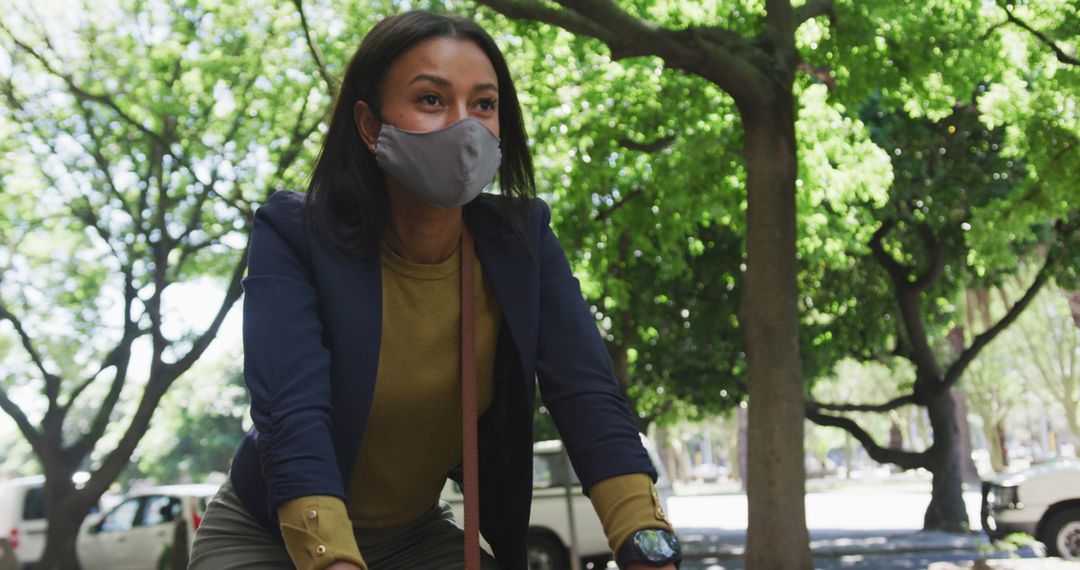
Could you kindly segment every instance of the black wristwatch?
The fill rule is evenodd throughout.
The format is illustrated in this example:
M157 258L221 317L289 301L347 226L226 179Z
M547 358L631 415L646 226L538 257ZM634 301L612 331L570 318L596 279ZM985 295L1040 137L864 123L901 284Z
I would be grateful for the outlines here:
M625 570L630 563L639 563L652 567L662 567L673 562L678 567L682 559L680 546L677 536L668 530L660 529L644 529L637 531L624 541L616 555L616 561L620 569Z

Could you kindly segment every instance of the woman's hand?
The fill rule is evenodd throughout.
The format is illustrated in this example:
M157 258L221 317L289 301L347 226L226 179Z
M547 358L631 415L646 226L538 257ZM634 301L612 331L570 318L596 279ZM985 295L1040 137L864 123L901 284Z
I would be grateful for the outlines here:
M350 562L344 561L335 561L325 568L325 570L361 570L363 569L359 566Z

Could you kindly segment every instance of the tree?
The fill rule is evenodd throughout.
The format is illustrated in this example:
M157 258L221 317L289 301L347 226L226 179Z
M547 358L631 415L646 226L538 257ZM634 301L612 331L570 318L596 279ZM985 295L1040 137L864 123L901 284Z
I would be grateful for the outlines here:
M192 1L143 11L141 3L122 0L40 16L26 4L2 5L0 39L7 62L0 83L0 127L7 133L0 202L3 277L0 283L0 319L21 350L4 356L0 406L16 423L46 475L47 544L41 568L76 568L74 545L78 526L101 495L126 467L167 389L203 355L240 293L252 208L277 188L298 186L327 102L318 77L297 70L311 67L294 8L257 4L204 6ZM197 300L179 315L173 296L178 284L198 280L221 286L221 297ZM73 472L90 468L91 478L78 490L71 483ZM100 449L109 430L116 430L115 446ZM187 319L192 313L207 313L200 323ZM95 450L101 461L89 463ZM17 398L31 391L37 398Z
M1076 40L1076 9L1063 2L984 6L980 18L985 24L960 32L983 42L982 46L964 53L982 61L983 76L968 85L972 103L967 105L985 129L1005 132L988 148L970 147L972 165L995 153L1006 165L985 170L996 178L964 178L962 162L951 162L951 168L940 167L962 149L943 144L911 147L896 139L878 144L893 151L901 197L892 200L901 217L876 218L877 236L870 243L871 257L884 269L897 304L877 308L888 319L875 326L856 326L866 358L878 358L882 344L871 339L894 338L894 350L911 355L920 370L909 394L880 405L810 405L808 416L853 432L877 460L913 467L931 463L935 473L934 496L926 518L927 527L961 529L967 525L959 495L959 456L945 450L954 446L958 429L945 396L945 388L956 383L983 346L1011 324L1051 276L1063 283L1076 281L1076 202L1073 196L1077 174L1075 156L1080 125L1075 112L1063 112L1077 83L1076 65L1067 57L1062 61L1060 42L1035 28L1042 25L1067 41ZM935 444L922 455L881 448L852 421L822 413L826 411L885 411L914 403L930 406ZM952 316L962 290L992 286L1015 272L1037 275L1000 321L976 336L974 331L964 331ZM947 115L908 105L902 106L910 115L938 122L943 142L947 135L979 132L942 119ZM992 199L973 190L982 187L989 195L1006 180L1018 180L1012 192ZM941 199L958 187L968 187L969 196L956 202ZM936 184L957 169L961 175L948 189ZM948 256L966 250L969 259L948 263ZM921 181L936 191L922 195L914 183ZM970 212L970 218L947 213L956 206ZM927 224L926 220L952 218L951 225ZM865 280L866 291L881 287ZM966 347L962 340L966 333L974 338ZM947 367L934 363L938 358L951 362ZM924 160L909 160L913 150ZM935 160L933 151L949 153ZM952 228L944 235L937 229Z
M632 58L659 58L654 66L703 80L731 98L741 129L732 136L727 128L716 131L709 149L722 155L697 165L683 161L685 171L706 169L713 179L703 187L683 188L689 193L714 191L734 176L734 186L746 186L745 271L739 278L741 293L738 324L744 341L750 403L750 515L747 559L751 567L809 567L810 562L802 513L802 424L798 416L803 404L798 323L796 188L798 159L795 125L797 71L806 72L799 85L814 81L843 88L846 100L857 100L880 85L896 86L889 97L928 99L930 85L946 92L953 79L926 65L943 59L941 46L960 47L970 37L959 32L958 22L970 16L971 6L958 2L921 10L902 3L850 3L813 0L797 7L781 0L736 7L725 10L714 4L688 6L664 1L624 3L562 0L552 4L505 0L479 0L507 16L546 23L598 41L611 53L603 85L610 89ZM656 128L649 119L630 126L632 147L663 153L663 141L682 135ZM595 188L597 204L613 207L642 192L609 184ZM652 97L659 114L687 113L685 100ZM726 140L740 143L742 157L733 165L722 154ZM947 93L932 93L937 98L925 107L952 106ZM709 123L684 121L685 132L708 130ZM595 42L582 42L582 51L595 55L600 51ZM901 59L893 39L915 52ZM826 66L807 63L807 56L829 61ZM818 19L824 16L837 25L833 31ZM894 32L882 31L882 21L896 27ZM962 75L973 75L975 67L964 67ZM689 219L700 219L697 211L687 211ZM581 146L588 149L593 141L585 139ZM627 246L626 252L648 251Z
M1078 238L1077 230L1064 220L1049 220L1015 234L1006 256L973 247L967 232L993 233L996 213L1027 188L1023 183L1024 164L1001 154L1004 132L985 129L975 108L968 103L941 120L902 118L872 107L875 138L883 148L893 148L894 181L888 207L872 211L878 226L867 246L866 261L878 265L880 274L861 266L863 277L844 272L826 279L818 296L835 305L833 294L843 289L838 279L856 287L845 294L860 303L828 327L833 331L852 325L846 334L868 341L863 353L872 360L890 353L912 362L916 375L906 394L879 405L826 404L810 402L807 416L818 424L845 428L863 444L873 459L907 468L924 467L934 474L934 493L924 522L926 528L959 531L969 528L961 493L960 428L951 391L980 352L1018 318L1054 273L1070 263L1061 261ZM912 403L927 408L935 442L923 453L883 448L852 420L825 412L887 412ZM1033 280L1000 319L965 343L963 327L957 323L959 298L970 286L996 284L1037 262ZM873 314L887 317L874 323Z

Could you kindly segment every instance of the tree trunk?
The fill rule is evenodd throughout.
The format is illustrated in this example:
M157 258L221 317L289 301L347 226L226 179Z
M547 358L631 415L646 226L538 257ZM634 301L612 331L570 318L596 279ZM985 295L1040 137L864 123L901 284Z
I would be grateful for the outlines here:
M1008 448L1006 444L1007 440L1004 427L1004 420L1002 419L996 423L997 440L999 447L1002 460L1002 468L1003 470L1009 466L1009 459Z
M671 481L681 480L677 459L677 453L674 449L670 432L668 428L658 426L656 430L656 446L658 455Z
M69 513L62 510L57 516L49 516L46 537L46 548L39 563L35 568L39 570L71 570L79 568L76 551L76 541L81 521L85 518L86 514Z
M73 458L67 456L59 449L61 440L61 426L54 416L47 414L42 423L42 432L44 441L43 452L39 457L46 478L43 488L44 502L47 524L45 547L41 558L36 566L37 570L69 570L79 568L75 547L79 527L89 511L89 506L80 509L77 491L73 482L73 476L76 471Z
M963 496L963 468L961 459L959 442L960 432L956 415L956 403L950 391L946 390L931 397L926 404L933 432L934 442L929 450L930 458L930 470L933 474L932 485L932 497L924 518L924 530L941 530L951 532L966 532L971 529Z
M984 421L983 428L983 433L986 440L992 468L996 472L1001 472L1005 469L1005 465L1002 442L999 435L1000 422L995 425Z
M772 104L740 107L744 127L747 171L747 257L739 326L743 329L748 363L749 423L747 487L749 518L747 533L746 567L751 570L779 568L800 570L812 568L805 514L804 417L805 393L801 372L798 333L795 182L797 170L794 124L795 117L794 100L789 83L787 91L774 90L775 99Z
M845 456L845 479L851 479L854 468L854 453L852 437L850 433L845 432L844 454Z
M747 450L747 441L748 421L746 408L740 407L736 411L736 443L735 447L736 451L733 461L733 466L730 470L733 476L739 480L742 491L746 492Z
M968 418L966 399L964 394L961 390L954 388L950 390L953 397L955 405L956 422L958 427L958 441L957 445L961 463L963 483L978 485L981 481L977 468L972 457L972 447L970 425Z

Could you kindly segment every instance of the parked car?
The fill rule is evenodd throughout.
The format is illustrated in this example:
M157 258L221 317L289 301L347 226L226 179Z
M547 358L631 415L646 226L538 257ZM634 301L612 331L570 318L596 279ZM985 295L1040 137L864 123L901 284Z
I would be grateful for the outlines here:
M45 519L44 496L44 476L32 476L8 480L0 484L0 537L5 538L9 548L21 565L30 565L38 562L44 550L47 525Z
M611 554L606 536L590 500L583 494L580 482L571 467L561 441L553 440L534 443L533 494L528 541L529 570L566 570L570 568L571 533L568 512L567 492L569 488L579 558L586 562L598 562L610 560ZM642 440L658 473L656 487L665 511L672 492L672 485L654 447L643 435ZM455 518L460 524L463 520L463 498L456 484L448 480L441 497L453 507Z
M9 558L13 557L18 567L31 567L39 561L44 551L47 527L44 499L45 476L38 475L7 480L0 482L0 539L4 557L0 559L0 570L11 566ZM103 505L107 505L115 497L107 492L90 512L91 517L100 512ZM79 472L72 479L77 489L90 477L86 472Z
M1021 471L1006 473L994 480L982 484L982 526L990 537L996 539L1018 532L1030 534L1045 545L1049 555L1080 562L1080 460L1066 459L1038 465Z
M88 520L80 530L76 545L77 554L83 570L140 570L174 568L186 568L191 545L207 504L219 487L215 485L174 485L143 489L130 495L112 509L96 520Z

